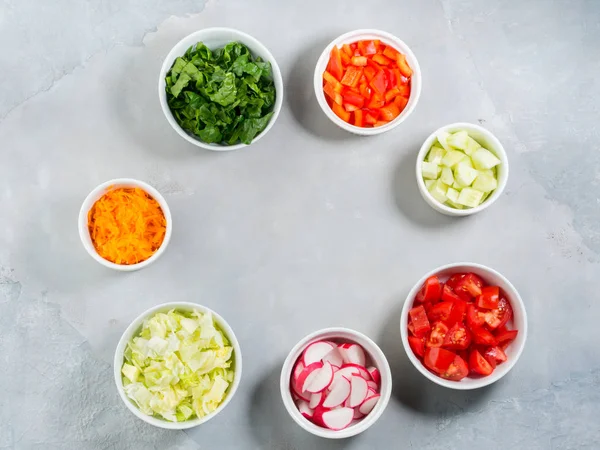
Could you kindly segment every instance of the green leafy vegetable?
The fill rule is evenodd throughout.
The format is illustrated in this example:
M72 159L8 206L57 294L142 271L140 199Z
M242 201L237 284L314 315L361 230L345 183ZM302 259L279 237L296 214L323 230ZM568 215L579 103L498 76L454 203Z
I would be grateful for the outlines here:
M233 350L224 334L215 324L211 314L205 314L195 310L191 313L172 311L165 313L158 313L144 322L141 332L129 342L124 354L124 363L122 367L123 384L126 395L133 401L144 414L160 416L169 421L184 421L194 417L202 417L214 411L224 399L228 388L234 377L234 372L231 367Z
M187 50L183 56L176 59L165 79L168 104L178 124L185 130L207 143L216 143L224 145L231 145L241 142L249 145L254 138L264 130L272 116L276 95L270 63L258 58L254 58L246 46L238 42L230 42L225 47L212 51L201 42Z

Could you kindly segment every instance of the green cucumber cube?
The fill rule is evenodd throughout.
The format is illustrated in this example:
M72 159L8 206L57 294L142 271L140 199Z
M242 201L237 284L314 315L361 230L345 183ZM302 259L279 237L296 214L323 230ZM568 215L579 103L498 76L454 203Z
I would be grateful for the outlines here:
M427 158L427 162L430 162L438 165L441 163L442 159L446 153L446 151L442 148L436 145L435 145L433 146L432 146L428 154Z
M446 194L447 200L453 202L453 203L457 203L460 192L457 190L451 187L450 186L447 190Z
M446 194L448 187L448 186L439 180L437 180L431 187L429 190L430 194L438 201L443 204L447 199Z
M473 188L480 191L485 193L490 192L496 189L498 184L496 178L492 175L481 173L479 173L475 180L473 184Z
M424 182L427 189L429 190L430 188L436 181L431 179L425 179Z
M488 150L484 148L478 148L471 156L472 160L475 168L479 170L491 169L501 163L501 162L493 153Z
M464 159L465 155L463 152L455 150L450 150L452 151L447 152L445 156L443 158L441 164L444 166L448 167L452 167L457 164L462 160Z
M466 187L461 191L457 201L460 204L472 208L478 206L481 202L484 194L480 191L476 190L472 188Z
M424 161L423 161L421 165L423 177L427 179L437 179L441 170L439 166L436 164Z
M452 185L454 182L454 175L453 177L452 169L448 167L442 167L440 180L444 183L448 185Z
M444 150L449 151L451 150L450 146L448 145L447 140L450 135L450 134L444 131L436 132L436 136L438 141L443 148Z
M461 162L455 167L454 172L454 177L457 183L463 187L466 187L471 185L478 175L480 173L475 169L468 166L468 165Z
M452 148L459 149L464 151L467 147L467 140L469 137L467 131L460 131L452 134L447 138L447 142Z

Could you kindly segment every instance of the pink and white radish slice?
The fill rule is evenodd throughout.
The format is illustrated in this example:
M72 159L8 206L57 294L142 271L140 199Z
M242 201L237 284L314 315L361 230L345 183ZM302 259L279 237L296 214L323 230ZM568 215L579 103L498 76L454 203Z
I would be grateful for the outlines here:
M313 393L321 392L328 388L331 384L333 380L334 374L333 367L329 362L325 362L321 368L312 371L304 380L302 387L302 391ZM316 364L321 364L319 363L313 363Z
M349 397L348 406L354 408L362 404L366 397L368 393L368 386L366 380L360 376L354 374L351 378L351 392Z
M322 359L323 363L327 361L329 361L332 365L333 366L339 368L343 365L343 360L342 355L341 355L337 346L334 346L331 351L326 354Z
M355 367L349 367L347 366L335 371L334 375L334 379L333 381L334 383L339 379L343 377L347 379L349 382L352 375L359 375L360 371Z
M313 409L310 408L308 403L307 402L302 400L298 400L297 405L299 412L306 418L310 420L313 418L314 413Z
M370 375L372 380L378 385L380 384L381 380L381 376L379 371L376 367L370 366L372 367L368 367L367 370L368 371Z
M295 393L303 400L309 403L310 399L310 393L306 392L303 388L306 379L309 375L323 367L322 363L318 362L305 367L304 368L297 377L295 381L291 383L292 388Z
M324 426L332 430L341 430L349 426L353 419L354 414L354 410L351 408L341 408L322 412L320 420Z
M322 405L324 397L324 393L323 392L320 392L316 393L310 394L309 408L314 409L318 406Z
M329 353L335 348L335 345L329 342L325 341L318 341L312 343L307 346L303 353L302 357L302 361L306 367L307 366L313 363L319 362Z
M345 363L342 367L342 369L347 368L352 368L356 371L354 372L357 373L363 378L367 381L371 380L371 377L369 373L365 367L357 364L351 363Z
M375 395L368 396L360 406L358 409L362 414L366 415L370 413L375 406L379 400L380 396L379 394L375 394Z
M370 380L368 381L367 382L368 386L370 390L372 390L376 392L378 391L378 385L374 381Z
M323 407L330 408L334 408L343 404L350 395L351 385L349 381L346 378L342 377L336 380L332 385L330 391L327 395L323 403Z
M366 363L366 357L365 353L363 349L360 345L352 343L344 343L339 346L340 352L342 356L344 363L349 364L355 364L364 367Z

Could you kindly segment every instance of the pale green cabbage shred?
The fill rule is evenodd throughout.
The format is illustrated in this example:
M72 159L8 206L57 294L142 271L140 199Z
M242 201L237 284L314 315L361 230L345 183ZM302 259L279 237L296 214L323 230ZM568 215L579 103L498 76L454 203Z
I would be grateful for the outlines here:
M223 332L217 327L211 314L195 310L191 313L172 310L166 313L158 313L144 322L141 332L128 343L124 355L125 360L122 369L124 390L126 394L144 414L161 417L169 421L179 422L210 414L221 404L234 377L233 358L233 349Z

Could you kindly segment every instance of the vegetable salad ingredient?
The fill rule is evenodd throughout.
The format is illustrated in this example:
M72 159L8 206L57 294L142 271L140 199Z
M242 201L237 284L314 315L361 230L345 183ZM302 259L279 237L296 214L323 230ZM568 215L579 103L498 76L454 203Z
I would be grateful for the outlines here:
M323 75L323 89L328 103L336 115L346 122L359 127L376 127L384 125L393 120L405 109L410 95L412 70L409 66L404 55L392 47L377 40L365 40L332 48L327 68Z
M195 310L191 313L172 310L166 313L158 313L146 320L143 325L140 333L129 342L124 353L125 362L122 367L124 392L144 414L159 416L169 421L178 422L204 416L216 410L225 398L228 389L234 378L232 347L224 334L215 323L212 314Z
M427 368L439 376L448 380L459 381L471 373L480 376L487 376L500 364L508 359L505 350L518 334L518 330L509 330L506 325L512 317L512 309L502 290L497 286L487 286L479 276L472 273L460 273L452 275L444 284L437 276L428 277L415 299L413 307L409 312L408 327L409 332L408 341L411 349Z
M176 59L165 79L168 104L176 120L181 127L204 142L231 145L238 143L250 144L255 137L264 130L272 116L276 95L270 63L253 57L248 47L238 42L230 42L225 47L212 51L201 42L190 47L183 56Z
M336 343L329 341L316 341L306 347L296 363L292 372L290 383L291 392L299 411L304 417L317 425L333 430L340 430L352 425L354 420L358 420L369 414L379 401L381 376L378 369L367 365L368 358L363 348L355 343Z
M88 213L88 229L94 247L99 255L110 262L123 265L129 265L141 262L149 258L156 252L163 242L166 232L166 219L160 206L156 200L141 188L111 188L98 200L94 204Z
M430 149L424 161L421 162L421 173L430 194L439 202L456 209L472 208L481 204L498 187L496 168L501 162L492 152L484 148L464 130L453 133L440 132L437 136L437 142Z

